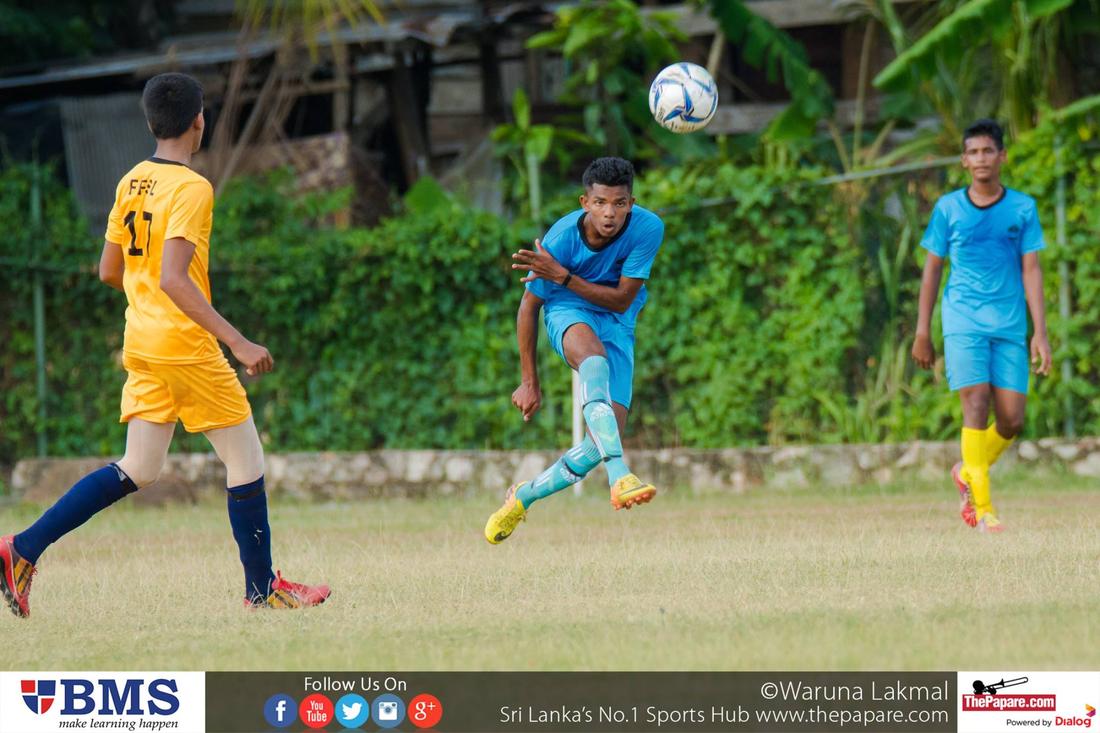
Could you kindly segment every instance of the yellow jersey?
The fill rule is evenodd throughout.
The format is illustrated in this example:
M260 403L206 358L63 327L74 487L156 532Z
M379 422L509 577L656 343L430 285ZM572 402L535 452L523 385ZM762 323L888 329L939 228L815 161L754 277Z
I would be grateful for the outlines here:
M124 286L127 302L124 352L149 361L181 364L201 362L221 354L216 338L181 311L160 288L162 258L166 239L184 238L196 247L187 274L210 303L209 246L213 212L213 188L205 178L183 164L153 157L139 163L119 181L104 239L121 247L125 260Z

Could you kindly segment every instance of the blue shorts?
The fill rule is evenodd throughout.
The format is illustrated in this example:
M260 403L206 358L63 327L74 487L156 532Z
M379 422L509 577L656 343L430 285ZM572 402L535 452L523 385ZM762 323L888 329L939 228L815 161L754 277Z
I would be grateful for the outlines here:
M571 326L582 323L590 327L602 343L607 354L610 372L610 398L628 409L631 403L634 366L634 329L623 325L613 313L566 307L545 309L544 318L551 346L564 361L563 340L564 334Z
M962 388L988 383L994 387L1027 394L1029 382L1029 352L1024 342L969 334L956 334L945 336L945 352L946 374L950 390L956 391Z

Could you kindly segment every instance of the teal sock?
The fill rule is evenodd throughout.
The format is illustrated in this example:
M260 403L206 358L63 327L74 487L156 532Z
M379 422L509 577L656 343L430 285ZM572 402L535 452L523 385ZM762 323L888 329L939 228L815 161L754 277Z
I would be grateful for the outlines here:
M568 451L557 461L532 481L521 486L515 495L525 509L529 509L534 502L543 499L576 483L600 463L601 457L599 452L591 438L587 435L585 440Z
M594 356L586 359L581 363L578 370L581 382L584 418L607 469L609 485L613 485L619 479L630 471L622 458L623 452L617 422L611 404L609 391L610 373L609 364L606 358L601 356Z

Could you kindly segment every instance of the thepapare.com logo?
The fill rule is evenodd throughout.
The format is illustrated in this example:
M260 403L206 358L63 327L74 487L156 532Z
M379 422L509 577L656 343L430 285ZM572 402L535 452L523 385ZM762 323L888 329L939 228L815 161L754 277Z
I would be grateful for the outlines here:
M963 693L962 710L968 712L989 712L1006 713L1029 712L1054 712L1057 708L1056 694L1007 694L999 691L1009 688L1020 688L1030 681L1028 677L1018 677L1011 679L1003 679L988 684L976 679L973 683L974 694Z
M127 715L171 716L179 710L178 683L172 678L159 678L148 680L140 678L122 679L103 679L61 678L56 680L26 679L20 681L22 698L29 709L37 715L48 714L52 709L58 716Z

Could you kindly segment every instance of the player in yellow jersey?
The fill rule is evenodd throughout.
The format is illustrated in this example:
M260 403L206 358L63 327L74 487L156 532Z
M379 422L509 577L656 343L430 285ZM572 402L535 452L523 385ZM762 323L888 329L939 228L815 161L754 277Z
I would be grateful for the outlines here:
M245 607L296 608L320 604L329 596L329 587L291 583L272 571L262 449L245 392L217 343L225 343L251 376L266 373L275 365L267 349L245 338L212 307L208 273L214 196L211 184L188 166L192 156L200 147L204 130L202 86L192 76L167 72L147 81L142 100L149 127L157 142L155 155L132 168L119 182L109 220L99 270L101 281L126 293L127 303L123 362L128 375L121 400L121 421L128 424L125 457L84 477L24 532L0 538L0 589L14 614L29 617L29 592L37 561L48 546L121 498L156 481L162 469L178 419L187 431L204 433L227 469L228 514L245 573Z

